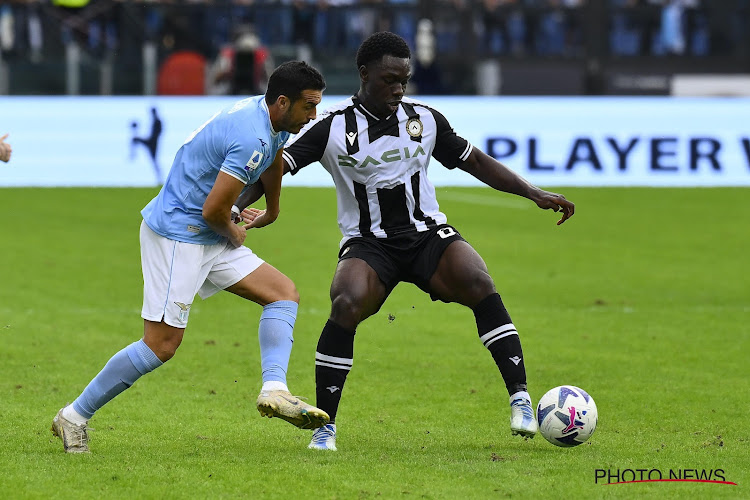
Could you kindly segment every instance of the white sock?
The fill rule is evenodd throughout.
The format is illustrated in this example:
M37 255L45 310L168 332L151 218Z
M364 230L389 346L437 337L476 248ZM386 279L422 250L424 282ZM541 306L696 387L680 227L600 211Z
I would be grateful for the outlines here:
M510 403L511 403L515 400L520 398L524 398L530 402L531 402L531 398L528 392L524 391L519 391L510 396Z
M72 403L63 409L62 413L63 417L74 424L79 425L86 424L89 420L82 416L74 409Z
M275 391L280 390L289 392L287 385L285 383L278 381L268 381L264 382L261 391Z

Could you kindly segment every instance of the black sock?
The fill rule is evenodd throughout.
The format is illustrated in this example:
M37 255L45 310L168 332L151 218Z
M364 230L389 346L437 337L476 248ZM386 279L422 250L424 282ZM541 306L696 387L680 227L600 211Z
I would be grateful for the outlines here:
M473 310L480 338L492 355L504 379L509 395L519 391L526 391L526 374L521 345L519 336L503 303L499 294L495 293L483 299Z
M349 331L329 320L322 331L317 347L315 361L316 395L318 407L329 414L331 423L335 422L336 415L347 375L352 368L353 354L354 332Z

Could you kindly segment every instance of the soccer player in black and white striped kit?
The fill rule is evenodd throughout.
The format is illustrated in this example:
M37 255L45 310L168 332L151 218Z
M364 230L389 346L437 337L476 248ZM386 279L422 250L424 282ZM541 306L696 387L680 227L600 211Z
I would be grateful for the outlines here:
M559 225L573 215L575 205L562 196L536 187L455 133L443 114L421 102L404 96L410 73L410 48L400 36L389 32L377 32L365 40L359 48L356 61L362 86L357 94L327 109L288 143L283 155L286 170L294 174L312 162L320 162L333 178L337 193L339 226L343 234L337 267L330 289L332 304L330 316L321 334L316 351L316 391L318 407L330 414L330 423L316 430L309 448L336 450L336 416L346 378L353 365L353 346L357 325L378 311L398 282L413 282L435 300L458 303L473 309L480 339L493 356L510 395L512 433L533 438L538 429L527 387L521 341L482 258L440 212L434 188L426 175L431 156L450 169L460 168L493 188L530 199L541 208L563 212ZM249 191L236 202L243 208L260 195Z

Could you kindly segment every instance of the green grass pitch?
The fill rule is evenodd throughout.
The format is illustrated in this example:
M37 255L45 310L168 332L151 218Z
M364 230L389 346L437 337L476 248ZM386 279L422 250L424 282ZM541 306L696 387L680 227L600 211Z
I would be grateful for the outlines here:
M48 430L59 407L75 398L113 353L142 336L142 290L138 238L140 211L156 189L0 189L2 224L0 300L0 493L3 498L541 498L750 498L750 189L558 189L577 204L577 214L560 228L555 213L539 211L530 201L486 189L438 188L438 197L450 220L484 257L523 340L530 390L535 401L550 387L563 384L580 385L597 400L600 426L587 444L571 449L556 448L540 437L526 441L509 435L507 394L491 357L478 340L472 313L459 305L434 303L413 285L400 284L379 313L358 329L355 361L339 413L338 453L307 451L310 434L277 419L261 419L254 406L260 383L257 326L261 308L226 293L194 304L184 342L174 359L104 407L92 420L91 455L67 456ZM294 280L302 297L289 376L291 390L314 401L314 349L329 310L328 292L340 238L335 217L335 195L332 189L284 188L281 217L274 225L249 233L247 245ZM595 481L596 470L721 471L734 485L668 482L609 485Z

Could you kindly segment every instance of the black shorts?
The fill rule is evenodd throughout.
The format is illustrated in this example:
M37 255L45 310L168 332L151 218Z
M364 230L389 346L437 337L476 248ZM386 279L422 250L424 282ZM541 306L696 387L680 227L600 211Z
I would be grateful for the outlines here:
M354 258L362 259L375 270L379 278L390 292L399 282L409 282L416 285L425 292L430 293L429 282L437 267L443 252L453 241L466 241L452 226L444 224L423 232L410 232L385 238L363 237L355 237L346 241L339 253L339 260Z

